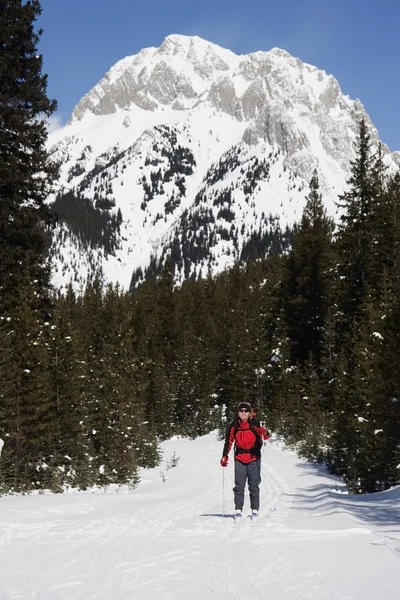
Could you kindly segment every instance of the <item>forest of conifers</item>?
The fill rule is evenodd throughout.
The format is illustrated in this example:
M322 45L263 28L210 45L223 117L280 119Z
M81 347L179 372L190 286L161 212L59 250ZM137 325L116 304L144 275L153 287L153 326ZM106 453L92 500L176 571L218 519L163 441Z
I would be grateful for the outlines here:
M159 276L151 276L129 293L103 283L100 276L79 295L71 287L62 295L52 288L47 239L53 225L46 202L51 192L54 171L46 152L47 131L43 116L50 116L57 105L47 97L47 83L36 48L39 37L33 26L41 7L35 0L27 4L10 0L0 23L0 205L0 438L4 443L0 459L0 493L26 492L37 489L58 492L69 486L84 489L94 485L137 484L141 467L158 465L160 441L174 435L198 436L223 427L243 398L253 403L269 429L281 436L309 460L325 464L331 473L341 475L354 493L383 490L400 483L400 173L387 173L381 148L373 149L365 120L360 121L356 152L346 190L338 199L341 217L336 226L326 213L316 171L311 178L304 213L294 229L291 249L279 254L270 249L217 275L187 280L181 285L175 285L173 261L168 257ZM10 23L15 27L10 42Z

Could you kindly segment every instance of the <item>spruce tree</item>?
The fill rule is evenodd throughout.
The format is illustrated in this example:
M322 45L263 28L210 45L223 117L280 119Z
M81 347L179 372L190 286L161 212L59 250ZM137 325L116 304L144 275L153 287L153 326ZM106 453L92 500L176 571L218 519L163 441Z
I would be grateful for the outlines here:
M383 339L377 361L377 367L381 375L378 381L380 387L376 386L376 398L374 408L374 415L376 419L376 427L375 434L380 436L377 442L379 449L380 463L379 473L376 473L377 489L389 489L392 485L400 485L400 356L400 302L398 295L390 313L384 321L382 332Z
M63 473L65 484L84 489L95 483L97 474L94 470L92 458L94 454L94 450L90 442L91 436L91 420L89 412L89 407L86 402L86 364L83 359L84 351L79 315L82 310L82 302L76 297L70 285L65 295L59 298L53 313L53 317L48 344L51 357L50 368L52 383L53 427L57 436L57 443L56 450L59 469L59 473Z
M327 435L325 410L326 406L322 392L321 383L316 366L310 353L309 358L304 365L302 369L302 391L303 395L302 400L304 414L301 414L300 421L303 425L300 435L300 453L312 461L320 463L324 460Z
M265 355L263 348L265 341L265 320L262 312L256 304L258 296L256 286L252 289L248 275L239 265L235 265L230 271L225 273L218 286L219 310L219 333L217 341L219 355L217 373L220 402L228 407L228 412L235 412L237 404L245 398L250 401L254 401L258 393L257 384L256 369L264 367Z
M331 302L331 294L332 283L331 270L333 266L332 240L333 222L327 215L322 202L317 172L315 170L310 181L310 192L307 198L299 229L295 235L292 249L288 256L286 279L283 288L284 302L289 335L291 339L293 365L297 360L302 364L306 361L311 352L318 364L320 359L324 325L328 308Z
M44 224L49 218L45 203L50 190L53 169L50 165L45 147L47 132L45 118L50 116L56 108L56 103L47 97L47 76L42 74L42 56L36 51L42 30L35 30L35 21L41 13L40 1L2 0L0 4L0 312L8 311L13 305L17 296L15 292L22 280L35 281L39 295L45 295L49 284L49 267L46 261L47 246Z
M339 197L339 205L343 210L340 220L337 238L337 247L339 255L338 266L338 280L339 307L343 315L342 322L342 332L348 336L354 318L358 318L361 305L368 293L372 282L371 273L373 251L372 244L373 205L376 197L377 189L377 177L372 154L370 137L365 119L360 121L355 160L351 164L351 175L347 182L349 189Z
M353 399L351 395L351 382L349 376L349 371L348 360L343 347L334 358L332 362L332 377L329 383L328 390L332 408L330 416L330 426L328 432L328 436L326 456L326 463L330 471L335 474L343 475L347 469L349 462L352 462L354 456L357 452L357 445L354 434L354 415L352 403Z
M212 310L206 291L208 284L201 280L197 282L191 279L183 284L181 289L175 290L176 300L176 310L179 315L180 327L178 334L177 343L178 352L173 376L175 392L175 414L173 420L174 424L180 427L182 433L195 437L200 434L208 433L213 427L213 414L211 402L215 379L215 360L212 339L209 334L213 327L213 323L210 319Z
M398 293L394 284L390 279L384 278L381 287L380 297L381 301L373 323L371 341L374 347L374 362L371 369L372 380L370 384L372 388L372 399L369 412L370 424L370 434L365 446L369 450L368 470L364 479L366 484L364 489L376 491L389 488L400 483L399 465L400 461L400 320L400 302Z
M391 281L395 289L400 293L400 170L388 179L377 204L374 211L373 246L373 271L372 276L373 280L378 286L377 290L379 293L379 284L382 279L384 270Z
M381 343L379 331L381 319L371 299L367 300L360 308L360 319L355 323L350 360L350 376L351 386L350 393L351 401L349 407L351 411L348 416L353 428L353 433L350 433L357 442L357 450L349 472L344 474L350 487L356 492L371 492L376 491L376 478L381 466L379 454L376 444L380 439L373 433L378 427L375 413L377 398L376 389L379 385L381 373L377 368L377 350Z
M3 417L0 423L0 437L6 440L2 456L2 465L6 472L8 489L23 490L52 487L51 476L53 470L51 466L56 434L52 423L51 386L49 363L49 354L45 330L51 325L47 322L43 323L38 309L32 309L34 292L33 285L27 284L25 288L20 285L17 306L11 313L9 326L2 334L0 365L1 369L0 390Z

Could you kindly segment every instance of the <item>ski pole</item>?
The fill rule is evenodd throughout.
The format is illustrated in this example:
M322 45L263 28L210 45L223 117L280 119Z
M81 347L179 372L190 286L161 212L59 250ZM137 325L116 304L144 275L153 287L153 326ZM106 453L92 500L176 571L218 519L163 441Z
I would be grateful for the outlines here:
M222 470L223 478L223 515L225 518L225 469Z

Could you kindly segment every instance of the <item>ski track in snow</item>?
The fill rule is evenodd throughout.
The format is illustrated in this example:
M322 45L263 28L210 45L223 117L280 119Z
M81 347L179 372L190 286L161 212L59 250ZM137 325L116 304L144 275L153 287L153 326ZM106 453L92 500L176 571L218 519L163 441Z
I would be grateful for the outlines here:
M396 487L394 500L390 495L374 502L374 496L355 497L342 494L341 483L297 458L293 452L283 450L278 441L270 442L263 452L260 517L254 525L250 519L247 490L242 524L235 524L233 518L233 456L224 472L218 464L223 443L212 434L198 440L173 439L163 443L165 465L174 452L180 458L177 466L162 473L163 467L143 472L140 486L134 491L87 492L0 498L0 600L237 600L274 598L280 600L375 600L378 596L390 600L398 600L400 585L400 490Z

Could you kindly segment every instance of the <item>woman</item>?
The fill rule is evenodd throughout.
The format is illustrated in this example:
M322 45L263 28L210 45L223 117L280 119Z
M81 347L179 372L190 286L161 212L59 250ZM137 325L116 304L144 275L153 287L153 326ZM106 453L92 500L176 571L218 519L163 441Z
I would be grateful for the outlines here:
M235 517L238 521L242 516L246 480L248 483L252 518L256 519L258 515L260 500L259 487L261 480L260 472L261 466L261 448L264 440L270 439L267 430L263 427L261 427L259 421L250 417L251 405L247 402L241 402L238 407L238 412L237 416L227 429L223 453L220 463L222 467L226 467L228 463L228 456L232 446L234 444L235 468L235 488L234 486Z

